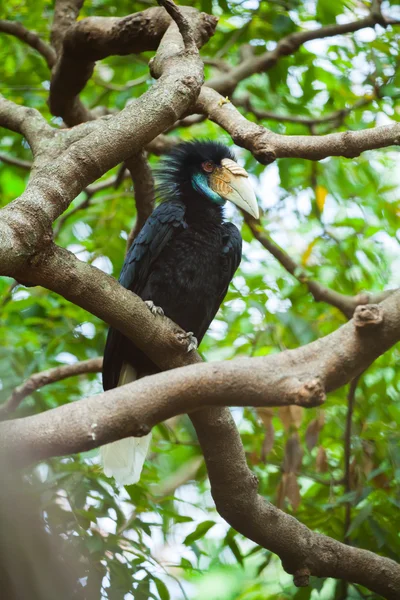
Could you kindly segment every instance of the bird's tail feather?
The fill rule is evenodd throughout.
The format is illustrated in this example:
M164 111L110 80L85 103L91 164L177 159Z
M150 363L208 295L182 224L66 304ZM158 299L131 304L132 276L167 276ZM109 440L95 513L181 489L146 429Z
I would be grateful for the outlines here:
M139 438L131 437L127 438L105 445L100 448L100 454L105 475L109 477L114 477L116 481L119 485L128 485L136 483L139 481L144 462L148 451L151 439L151 432L145 436ZM118 383L118 387L137 380L137 371L130 365L125 362L122 367Z

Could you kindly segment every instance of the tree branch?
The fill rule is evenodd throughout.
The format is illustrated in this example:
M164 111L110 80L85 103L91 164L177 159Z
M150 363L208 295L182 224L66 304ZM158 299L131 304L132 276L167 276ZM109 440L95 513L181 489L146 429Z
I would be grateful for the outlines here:
M182 9L177 6L173 0L158 0L159 4L164 7L167 12L176 24L182 37L185 49L188 52L192 52L197 53L197 47L191 26Z
M249 95L245 95L238 98L232 99L232 103L236 106L241 107L248 111L253 113L257 119L261 120L265 119L283 122L287 122L299 124L306 126L312 126L334 122L340 123L353 111L368 105L377 98L373 95L360 99L352 105L342 109L339 109L326 115L318 117L310 117L291 115L284 115L276 113L275 112L257 108L253 105Z
M67 31L75 22L83 5L84 0L56 0L55 5L53 24L51 34L51 42L58 56L62 54L62 44Z
M155 375L87 399L57 408L38 415L0 424L0 450L13 463L24 464L50 456L86 450L124 437L145 435L156 423L176 415L214 404L243 405L243 386L246 388L246 405L262 406L298 403L307 406L323 401L324 390L330 391L354 378L380 354L400 339L400 292L396 292L378 307L360 307L353 320L329 335L306 346L276 355L211 364L199 364ZM239 435L229 412L209 408L192 414L207 463L214 499L221 515L240 532L280 556L287 571L294 574L297 585L306 585L309 575L343 578L363 585L394 600L400 585L400 567L392 561L362 550L350 547L310 531L293 518L265 502L257 493L257 480L248 469ZM153 345L149 345L147 354L154 360L156 356ZM160 366L169 359L165 356L158 360ZM134 342L142 335L136 330ZM228 455L231 468L226 469Z
M367 27L373 27L378 23L385 27L390 24L397 24L396 21L385 19L380 12L375 11L371 11L369 15L362 19L348 23L323 26L313 30L295 32L279 40L275 49L264 53L258 56L251 55L250 57L244 60L237 66L226 73L221 73L217 76L207 81L207 86L213 89L223 95L231 95L240 82L254 74L267 71L273 67L281 57L293 54L305 43L312 40L336 36L348 33L353 33Z
M294 404L310 407L324 402L325 393L334 390L353 379L379 356L400 339L400 292L396 292L381 304L357 309L354 319L329 335L305 346L276 355L215 363L201 363L147 377L136 382L79 402L21 420L3 427L7 441L2 441L9 451L28 460L85 450L131 435L143 435L155 424L181 413L190 412L205 406L227 405L234 406L280 406ZM174 332L178 327L165 318L153 317L139 297L125 290L128 301L119 294L111 311L110 304L114 299L104 283L112 279L100 271L97 279L105 291L96 297L97 310L92 313L108 320L142 349L162 368L171 364L171 355L166 357L165 346L176 344ZM139 330L130 323L126 328L126 314L134 315L137 303L146 311L150 327L146 331L146 321ZM24 442L13 443L12 439L19 427L25 427L24 423L29 423L31 433ZM175 359L175 366L199 360L196 355L186 358L180 350ZM94 420L99 424L95 440L88 437L88 423ZM54 439L50 434L46 423L54 422ZM95 290L88 283L85 294L90 296ZM163 335L161 343L157 342L156 334L161 330ZM103 307L104 298L108 298L108 306ZM243 396L244 386L247 392L245 402ZM124 289L115 281L115 288ZM35 424L41 423L34 434ZM66 412L71 418L64 419ZM82 306L87 303L75 302Z
M33 167L31 162L16 158L3 153L0 153L0 162L2 162L6 164L27 170L29 170Z
M33 374L29 379L19 386L15 388L11 395L0 407L0 420L4 419L8 415L13 412L24 399L35 391L44 386L70 377L87 373L96 373L101 371L103 359L101 356L97 358L90 359L72 364L59 366L42 372Z
M234 142L252 152L256 159L263 164L269 164L278 158L286 158L290 157L314 160L320 160L329 156L342 156L348 158L353 158L368 150L400 144L400 124L387 125L359 131L349 131L318 136L283 135L277 134L246 119L233 105L214 90L203 86L195 111L206 115L230 134Z
M389 290L373 294L363 292L354 296L350 296L346 295L324 286L318 282L310 278L300 265L295 262L287 253L276 244L272 240L262 229L261 222L254 219L245 213L244 216L245 220L254 236L261 244L265 248L272 254L285 269L301 283L306 285L313 297L318 302L322 301L338 308L349 320L353 315L355 310L359 305L374 304L379 303L394 292L396 290Z
M43 142L53 138L56 132L47 122L36 109L21 106L7 100L0 94L0 126L21 134L26 138L34 155L40 151L43 147Z
M185 41L186 51L191 52L205 43L213 32L216 24L215 18L188 7L179 10L171 0L165 0L165 7L170 13L170 17L163 8L153 8L122 18L104 18L100 17L83 19L68 30L64 38L63 49L51 83L49 103L52 113L62 117L67 124L72 125L92 119L93 115L79 103L78 95L92 74L95 62L111 55L123 55L157 49L164 35L170 26L174 26L171 16L178 19L178 25ZM173 33L175 46L171 46L171 57L180 45L178 37Z
M42 118L47 128L56 139L53 145L47 143L47 161L30 180L24 194L1 210L0 233L4 242L0 258L0 273L8 274L23 269L28 260L49 245L52 239L51 223L66 210L73 199L89 184L148 144L183 115L196 99L203 80L203 65L197 52L182 52L182 39L176 25L172 24L165 35L155 58L155 68L160 76L159 80L144 94L119 113L90 122L62 133L50 128ZM27 134L16 116L22 115L25 124L37 121L25 118L37 112L3 101L0 105L0 123ZM197 39L202 43L214 32L215 19L194 12L193 19ZM30 231L29 237L20 236L21 230ZM31 135L32 140L36 142L36 137Z
M146 221L153 211L154 207L154 185L153 176L144 151L143 151L127 159L125 164L131 175L133 183L137 217L133 228L128 236L127 243L127 252Z
M53 67L56 61L56 55L53 49L40 38L37 34L32 32L27 29L20 23L16 21L0 20L0 32L6 33L16 37L36 50L45 58L45 59L50 70Z
M109 188L110 187L117 189L122 180L126 178L127 176L125 169L120 178L118 174L96 184L89 185L83 192L86 196L80 203L70 210L59 217L54 228L54 239L56 239L65 223L69 218L81 210L83 210L91 205L93 197L99 192Z

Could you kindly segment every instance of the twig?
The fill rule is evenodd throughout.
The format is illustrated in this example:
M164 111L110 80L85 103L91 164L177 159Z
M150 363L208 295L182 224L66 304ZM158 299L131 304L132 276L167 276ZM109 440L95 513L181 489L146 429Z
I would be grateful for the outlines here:
M20 23L16 21L0 20L0 32L6 33L16 37L38 51L45 59L50 70L53 67L56 61L56 55L52 47L47 44L35 33L27 29Z
M90 205L95 194L108 188L114 186L116 190L122 181L128 176L124 171L121 176L118 175L110 177L105 180L89 186L82 192L87 196L82 201L73 208L59 217L59 218L56 222L54 229L54 239L58 236L65 222L72 216L81 210L85 209Z
M352 422L354 409L356 389L361 375L360 375L351 381L347 398L347 406L346 423L344 439L344 490L347 495L351 492L351 475L350 471L351 467L351 449L352 427ZM350 539L348 533L351 522L351 509L352 505L349 500L345 505L344 534L344 543L349 545ZM341 596L342 600L346 600L348 592L349 582L343 579L341 586Z
M382 17L381 13L376 11L371 11L369 15L362 19L348 23L323 26L313 30L295 32L279 40L275 49L264 53L258 56L251 56L225 74L220 74L206 82L207 86L217 91L223 95L231 95L239 83L245 79L256 73L264 72L272 68L281 57L287 56L293 54L305 43L312 40L331 37L337 35L342 35L348 33L353 33L367 27L373 27L378 23L383 26L400 24L396 21Z
M285 269L301 283L307 286L308 289L317 302L322 301L338 308L347 318L351 318L357 306L362 305L379 303L395 291L389 290L377 294L361 293L355 296L349 296L326 287L314 280L309 278L300 265L295 262L287 253L276 244L272 240L262 229L260 222L245 214L244 217L246 222L254 236L278 261Z
M351 480L350 476L351 458L351 448L352 426L352 422L354 409L356 389L360 379L360 375L351 381L347 398L348 407L347 408L346 423L344 439L344 486L346 495L351 491ZM348 531L351 519L351 504L349 501L345 506L344 543L349 543Z
M34 374L22 384L16 388L8 399L0 407L0 420L3 419L15 410L22 401L25 398L38 389L50 384L70 377L87 373L96 373L101 371L103 359L101 356L97 358L90 359L69 365L64 365Z
M20 159L6 155L7 154L0 153L0 162L2 162L9 165L18 167L26 170L30 170L32 166L31 162Z
M283 122L287 122L305 125L308 126L337 122L337 124L341 124L346 116L350 114L351 112L369 104L376 99L375 95L360 99L352 105L342 109L333 112L327 115L318 117L308 117L292 115L283 115L270 111L256 108L252 103L249 95L238 98L233 98L232 103L236 106L240 106L252 113L260 120L265 119Z

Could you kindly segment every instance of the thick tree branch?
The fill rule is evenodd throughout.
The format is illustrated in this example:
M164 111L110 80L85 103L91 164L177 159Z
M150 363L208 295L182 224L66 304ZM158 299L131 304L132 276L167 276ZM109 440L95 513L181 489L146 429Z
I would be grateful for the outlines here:
M16 37L38 51L45 59L50 70L54 66L56 59L55 51L47 44L35 33L27 29L20 23L16 21L0 20L0 32L6 33Z
M133 241L140 231L148 217L150 216L154 208L154 184L152 172L148 163L145 152L143 151L129 158L125 163L131 175L133 183L137 215L135 225L128 236L127 243L127 249L128 251Z
M194 413L191 417L195 425L199 440L202 447L211 484L211 490L218 512L238 531L253 541L279 555L286 571L293 574L295 585L307 585L310 574L320 577L333 577L359 583L390 600L397 600L400 583L400 566L393 561L378 556L370 552L347 546L320 534L312 533L308 528L266 501L257 492L258 483L256 477L249 471L238 431L230 414L226 412L222 415L219 409L208 409L207 413L203 411Z
M10 455L20 456L27 460L80 451L132 435L143 435L155 424L182 413L191 412L206 405L257 406L278 406L296 404L308 407L317 405L324 401L325 393L334 390L353 379L379 356L400 339L400 292L396 292L381 304L370 307L371 318L367 327L364 319L361 327L360 316L364 315L363 306L357 311L354 319L331 334L305 346L276 355L215 363L201 363L143 378L136 382L82 401L2 426L1 443L8 448ZM170 358L157 352L157 344L148 336L145 325L141 330L130 327L124 332L162 368L170 362ZM126 322L125 315L118 314L121 308L125 313L138 302L148 310L140 299L127 292L131 298L128 307L124 298L115 299L114 314L108 319L121 330ZM166 319L155 317L148 311L151 319L151 329L163 329L169 332L160 346L171 341L171 323ZM25 427L28 422L31 433L24 442L18 435L18 443L13 442L15 432ZM96 297L98 308L94 314L101 316L111 312L110 307L101 308L103 297ZM94 420L98 423L95 440L88 436L89 426ZM43 424L53 422L54 439ZM181 352L174 364L183 364ZM102 273L97 279L106 281L109 277ZM244 387L247 394L243 398Z
M64 133L59 133L46 125L52 135L57 135L54 145L47 144L48 162L32 177L24 194L1 211L0 232L14 251L0 252L0 273L10 274L24 265L31 258L48 245L52 238L51 223L67 209L69 204L88 184L97 179L110 169L144 147L182 116L195 100L203 80L203 65L196 51L186 52L177 26L173 23L163 38L155 59L154 68L161 77L148 91L118 114L82 125ZM27 134L16 116L22 115L24 123L36 123L35 119L25 118L38 113L5 101L0 104L0 123ZM214 32L215 20L211 17L199 15L196 10L192 22L198 40L205 41ZM23 230L30 231L30 236L24 237L19 234ZM52 157L53 146L55 150L57 158ZM65 149L65 141L71 144Z
M11 395L0 407L0 420L13 412L24 399L35 391L44 386L70 377L87 373L96 373L101 371L103 359L102 356L68 365L64 365L53 368L34 374L27 380L13 391Z
M51 35L51 42L58 56L62 53L62 48L63 40L68 30L75 22L83 5L84 0L56 0L55 6L53 23Z
M250 217L246 214L244 217L247 224L255 237L278 261L285 269L301 283L305 284L315 300L325 302L337 308L349 319L353 316L355 310L359 305L374 304L381 302L387 297L392 294L395 290L389 290L374 294L363 292L354 296L349 296L326 287L309 277L299 264L294 261L287 253L276 244L272 240L263 230L260 222Z
M400 144L400 124L387 125L359 131L349 131L318 136L283 135L277 134L248 120L230 103L214 90L203 86L202 90L197 102L196 111L205 114L229 133L236 144L250 150L261 164L269 164L278 158L302 158L312 160L320 160L329 156L342 156L348 158L353 158L368 150Z
M63 51L55 70L51 85L49 102L52 113L62 117L70 126L95 117L80 103L78 96L93 72L95 62L110 55L122 55L157 49L164 35L170 26L175 27L170 18L177 18L187 52L192 52L194 44L193 36L198 47L202 46L212 33L216 23L214 18L189 7L178 9L170 0L166 0L165 7L170 12L169 16L163 8L153 8L122 18L88 18L79 22L69 29L64 39ZM173 34L177 45L171 47L171 55L177 52L180 46L179 39ZM168 46L172 46L169 40Z
M85 450L131 435L144 435L157 423L178 414L217 404L268 406L296 403L308 406L322 401L324 390L330 391L354 378L379 355L400 339L400 292L396 292L379 306L369 308L370 321L362 308L356 312L355 318L332 334L303 347L276 355L211 364L200 364L152 376L102 394L31 417L0 424L0 448L10 461L22 464L50 456ZM349 547L310 531L291 517L265 502L257 493L257 481L247 467L239 435L229 414L209 408L192 415L205 456L212 486L212 492L219 511L233 526L248 537L279 555L287 571L294 573L297 584L302 586L310 573L318 576L343 578L363 585L394 600L400 585L400 567L393 562L365 551ZM162 366L167 357L156 358L152 344L147 353ZM232 469L226 469L227 451ZM135 343L141 335L136 329ZM246 399L242 398L244 385L246 389Z

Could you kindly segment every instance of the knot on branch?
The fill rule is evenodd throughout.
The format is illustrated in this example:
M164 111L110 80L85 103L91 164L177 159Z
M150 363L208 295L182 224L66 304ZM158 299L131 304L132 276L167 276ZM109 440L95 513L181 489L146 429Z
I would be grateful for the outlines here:
M236 127L235 130L231 131L231 136L234 142L250 150L256 159L262 164L267 165L275 161L277 157L274 147L268 142L265 129L261 126L248 122Z
M214 35L218 22L218 17L209 14L201 11L201 24L199 27L199 33L201 40L201 45L203 45L208 39Z
M324 402L326 397L325 390L319 378L315 378L300 385L300 387L293 391L291 395L292 399L291 403L294 404L307 407L319 406Z
M177 92L185 97L189 96L187 95L193 96L193 100L195 100L198 92L198 79L194 76L188 75L182 79L178 88L177 87Z
M309 579L311 574L309 569L305 567L305 568L300 569L296 570L293 576L294 585L297 587L307 587L309 584Z
M135 437L142 437L149 434L151 430L151 428L149 425L141 423L142 424L135 425L133 429L132 434Z
M371 327L376 326L381 324L383 320L383 312L381 306L373 303L368 305L361 305L356 307L353 318L356 328L360 328Z
M275 150L273 147L267 144L261 143L262 144L257 144L253 152L254 156L261 164L268 165L274 162L277 158Z

